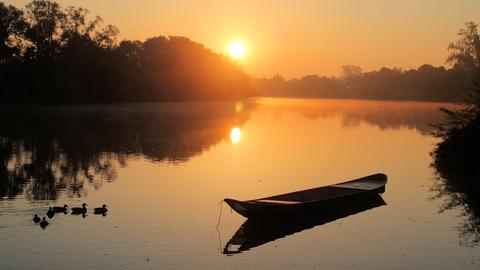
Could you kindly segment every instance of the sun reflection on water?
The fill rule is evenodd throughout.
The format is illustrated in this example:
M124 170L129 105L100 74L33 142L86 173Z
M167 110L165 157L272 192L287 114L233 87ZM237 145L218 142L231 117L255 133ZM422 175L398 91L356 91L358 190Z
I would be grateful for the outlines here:
M243 102L240 101L236 103L235 106L235 111L238 113L242 112L244 110L244 106Z
M230 138L232 143L235 144L239 142L241 138L241 131L239 127L235 127L234 129L233 127L230 133Z

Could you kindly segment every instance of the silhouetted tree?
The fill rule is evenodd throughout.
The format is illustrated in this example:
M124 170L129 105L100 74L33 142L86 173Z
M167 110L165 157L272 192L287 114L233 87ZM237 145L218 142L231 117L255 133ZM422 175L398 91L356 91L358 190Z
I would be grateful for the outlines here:
M250 86L250 79L239 66L223 55L214 53L203 46L184 37L169 37L161 36L149 39L144 42L126 40L117 45L118 28L111 25L104 25L100 17L90 18L88 10L75 7L63 8L58 2L46 0L34 0L26 6L25 12L2 4L0 10L2 17L0 72L2 87L0 91L0 103L89 103L170 101L177 100L242 98L251 95ZM12 57L17 61L6 61Z
M299 79L285 80L281 77L277 77L269 79L259 79L255 81L255 87L260 95L273 96L336 98L377 99L402 100L445 101L461 101L465 76L463 70L459 68L446 69L443 67L434 67L430 65L422 65L417 69L413 69L404 71L399 69L382 68L378 71L362 72L360 67L354 66L342 66L342 75L340 78L328 77L322 77L315 75L309 75Z
M461 29L458 33L459 39L455 42L449 43L448 49L450 53L446 61L459 68L461 68L468 72L470 76L474 76L475 71L480 67L480 37L478 31L478 24L471 22L466 22L465 27Z
M59 51L64 38L64 34L61 30L66 19L66 15L61 9L59 4L52 1L34 0L26 6L26 13L25 20L28 24L28 26L23 34L24 41L27 42L27 49L29 53L33 53L33 57L40 59L48 59L53 58L55 54Z
M17 56L19 52L19 48L13 44L16 37L24 30L25 26L24 22L22 18L23 12L19 10L13 6L7 6L2 2L0 2L0 64L6 64L6 62Z
M480 36L478 32L478 25L472 22L467 22L464 29L461 29L458 34L459 38L455 43L451 43L448 48L450 52L447 61L460 68L466 72L468 78L465 99L465 105L463 109L455 112L443 109L449 116L449 121L440 126L437 135L443 138L447 138L451 137L451 133L462 132L461 130L474 123L480 116Z
M361 68L362 67L351 65L345 65L341 67L342 71L342 78L349 87L358 87L361 82L361 80L363 76L363 72Z
M478 32L478 25L470 21L459 32L459 39L449 45L450 54L447 60L455 67L464 71L467 77L467 94L463 109L456 111L442 109L448 116L447 121L438 126L435 135L442 139L432 153L434 160L433 164L437 171L439 179L435 187L439 197L447 196L448 202L442 210L463 206L466 218L461 230L462 237L468 244L477 245L480 241L480 194L480 140L480 38Z

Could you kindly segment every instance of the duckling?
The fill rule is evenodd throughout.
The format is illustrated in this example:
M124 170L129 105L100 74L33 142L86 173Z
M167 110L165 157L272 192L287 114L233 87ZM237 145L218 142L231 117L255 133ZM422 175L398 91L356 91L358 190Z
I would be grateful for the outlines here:
M87 207L86 209L87 204L83 202L82 207L75 207L71 208L72 212L71 214L74 215L81 215L79 214L85 215L87 211Z
M46 220L45 215L40 223L40 225L42 228L46 228L49 224L50 223Z
M35 214L33 219L34 223L38 223L42 220L37 216L39 215Z
M104 203L103 206L98 208L94 208L94 213L95 215L99 215L100 214L105 215L108 210L106 205Z
M49 209L47 213L47 216L50 218L48 219L52 219L54 217L55 213L52 209L52 207L49 207Z
M53 207L53 211L56 213L67 213L67 208L69 207L65 204L63 207L57 206Z

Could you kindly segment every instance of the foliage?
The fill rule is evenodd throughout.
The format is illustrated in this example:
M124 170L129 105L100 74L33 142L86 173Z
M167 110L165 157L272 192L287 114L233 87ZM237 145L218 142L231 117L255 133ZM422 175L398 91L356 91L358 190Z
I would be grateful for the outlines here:
M242 98L252 94L249 88L249 77L230 59L209 50L202 45L183 37L167 37L161 36L149 39L143 42L125 40L118 44L117 39L119 32L114 25L104 25L100 17L90 17L87 9L72 7L63 8L58 2L46 0L32 0L23 11L11 6L6 6L0 2L0 39L0 80L3 86L0 90L0 103L54 103L58 104L75 103L145 102L177 100Z
M17 48L11 44L15 36L19 35L23 30L25 26L22 19L23 13L22 11L12 6L6 6L4 3L0 2L0 64L5 64L13 58L19 53Z
M314 75L309 75L299 79L285 80L279 76L269 79L260 79L256 81L256 87L261 95L272 96L296 96L305 97L338 98L377 99L400 100L441 101L461 101L463 92L462 89L465 81L463 70L458 68L446 69L443 67L436 67L429 65L423 65L417 69L403 71L399 69L382 68L378 71L362 72L361 68L356 66L342 66L342 75L340 78L330 77L321 77Z
M449 49L450 53L447 60L455 66L463 69L468 75L468 85L466 89L465 104L461 110L456 111L452 111L442 108L448 117L446 122L438 126L438 130L435 135L448 141L465 131L474 132L476 122L480 116L480 37L478 31L478 25L472 22L467 22L464 29L459 30L459 40L449 45Z
M444 108L442 110L447 114L447 121L439 125L435 133L441 140L432 153L434 160L433 164L439 176L435 189L438 193L438 197L449 197L448 203L441 210L445 210L460 206L464 209L465 222L460 229L464 244L471 245L476 245L480 243L480 166L480 118L480 40L478 32L478 25L470 21L459 32L459 40L449 45L450 54L447 60L456 67L463 69L467 75L468 84L464 107L457 111L451 111Z
M450 43L448 47L450 53L446 61L464 69L472 71L479 67L480 67L480 40L478 32L478 24L471 22L465 22L465 28L460 29L458 33L459 39L455 42Z

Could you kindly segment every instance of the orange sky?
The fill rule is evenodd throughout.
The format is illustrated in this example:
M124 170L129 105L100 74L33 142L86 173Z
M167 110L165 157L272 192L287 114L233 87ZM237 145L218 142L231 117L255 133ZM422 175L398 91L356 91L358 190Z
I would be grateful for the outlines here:
M341 65L350 64L359 65L365 70L377 69L383 66L406 68L413 68L425 63L436 65L444 65L447 54L446 48L449 42L455 40L457 31L467 21L479 21L480 1L476 0L405 0L401 1L371 0L358 1L354 0L255 0L190 1L166 0L60 0L61 5L82 6L120 28L121 38L140 39L160 35L182 35L201 43L215 51L226 53L229 41L240 39L246 43L247 53L242 63L246 71L255 76L268 76L279 74L288 78L302 76L306 74L339 75ZM7 0L5 3L23 7L27 0Z

